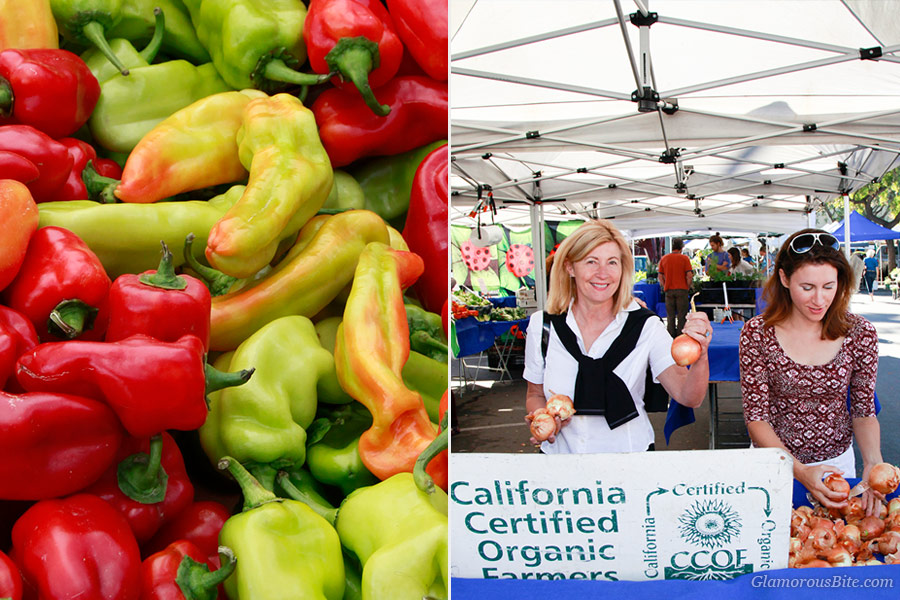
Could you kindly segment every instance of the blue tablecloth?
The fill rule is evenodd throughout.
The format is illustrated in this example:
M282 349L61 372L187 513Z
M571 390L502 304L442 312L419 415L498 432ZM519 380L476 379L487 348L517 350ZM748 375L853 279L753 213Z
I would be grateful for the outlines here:
M474 355L484 351L494 345L495 339L509 331L514 324L521 328L527 328L528 319L524 319L512 321L479 321L473 317L468 317L464 319L456 320L454 324L459 350L457 357L462 357Z
M487 298L494 307L500 308L505 307L511 308L515 308L517 304L516 300L516 296L512 296L491 297Z
M656 308L657 304L664 300L660 291L660 287L658 283L651 283L653 284L639 282L635 284L634 283L633 292L645 302L648 308L652 310Z
M681 600L757 600L761 598L769 600L839 600L864 597L868 600L896 600L900 594L900 569L895 565L862 567L787 569L751 573L726 581L681 581L616 582L567 580L488 580L453 578L451 584L452 600L546 600L550 598L562 600L621 598L631 600L660 600L666 598L677 598Z
M806 496L807 492L806 488L798 481L794 479L794 484L792 502L794 508L805 505L806 506L811 506L811 505ZM859 478L845 477L852 488L854 486L861 480ZM900 495L900 490L886 496L887 501ZM900 596L900 591L898 591L898 596Z

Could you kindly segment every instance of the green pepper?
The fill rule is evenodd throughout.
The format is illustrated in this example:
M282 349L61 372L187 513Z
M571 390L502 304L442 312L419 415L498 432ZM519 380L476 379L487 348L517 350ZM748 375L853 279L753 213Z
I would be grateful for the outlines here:
M357 181L347 172L340 170L335 170L333 174L334 178L333 185L330 193L320 211L321 213L336 212L353 209L363 209L365 204L365 198L361 187Z
M360 435L372 426L372 417L368 410L357 402L337 407L321 407L313 426L319 433L320 439L312 442L312 436L307 446L307 465L312 476L321 483L338 487L345 496L359 487L371 485L379 481L362 463L358 449Z
M425 146L400 154L371 159L350 170L362 188L365 196L365 208L376 213L396 228L402 230L405 222L405 215L409 207L412 186L416 171L420 163L432 150L445 144L447 141L437 141Z
M340 540L335 530L327 521L302 502L289 499L280 499L260 485L234 458L225 456L217 463L221 469L228 469L240 485L244 496L244 507L242 512L231 517L224 524L219 535L219 543L233 549L237 564L234 572L224 583L226 593L231 600L292 599L341 600L344 590L344 563Z
M130 40L123 38L115 38L108 41L109 48L123 66L128 70L147 66L153 61L161 47L163 38L165 34L165 17L161 10L154 13L155 22L153 35L145 47L140 52L136 49ZM101 85L113 77L120 74L120 70L110 62L104 53L96 47L92 47L82 53L81 57Z
M67 39L80 44L95 46L121 73L127 75L128 70L110 48L106 38L106 33L115 27L122 20L122 8L125 0L50 0L50 7L57 24L60 33Z
M338 512L335 526L344 547L358 558L363 567L362 578L362 597L371 600L421 600L426 597L444 599L448 597L447 587L449 574L447 496L439 487L429 494L417 488L411 473L404 472L395 475L375 485L358 489L343 501Z
M226 455L234 456L260 477L269 469L298 467L304 464L306 456L307 429L314 420L321 389L319 384L324 375L335 372L334 357L319 344L313 324L308 318L296 315L276 319L261 328L239 345L231 359L229 368L250 362L256 367L252 384L228 389L210 397L210 412L199 433L201 443L209 459L214 463ZM232 393L242 388L243 394Z
M206 63L210 61L210 56L197 37L189 13L180 0L129 0L121 5L119 22L106 33L111 37L123 38L135 42L143 42L154 36L154 8L159 7L166 16L166 24L162 47L167 54L191 61L196 64Z
M305 4L299 0L267 0L263 3L256 0L183 0L190 13L199 39L209 51L213 62L225 81L235 89L256 88L272 93L285 88L284 84L313 85L329 80L331 74L313 75L298 72L291 68L306 62L306 48L303 36L303 27L307 12Z
M420 394L422 398L430 420L436 424L439 419L439 407L440 399L447 388L448 374L446 360L442 363L417 352L411 350L401 372L404 383L406 387ZM317 321L315 325L316 332L323 347L333 353L337 330L342 321L342 317L334 316Z
M99 258L109 276L113 279L124 273L137 273L156 268L159 263L160 241L165 241L173 253L173 266L179 266L185 262L181 247L186 235L192 232L198 236L205 236L214 225L241 196L244 186L236 186L208 201L161 202L150 204L121 203L107 204L87 200L47 202L39 204L40 227L53 226L63 227L77 234ZM202 253L202 246L196 250Z
M407 319L410 335L410 344L412 349L433 359L446 364L448 359L448 347L443 332L442 320L440 315L426 311L419 306L411 304L405 304Z

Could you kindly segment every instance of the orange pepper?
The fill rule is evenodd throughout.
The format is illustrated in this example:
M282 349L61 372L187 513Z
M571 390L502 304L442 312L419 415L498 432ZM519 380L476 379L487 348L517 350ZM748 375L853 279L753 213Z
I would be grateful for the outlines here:
M26 251L31 237L38 227L39 215L37 206L29 190L24 184L14 180L2 179L0 183L0 223L4 224L4 234L0 239L0 290L4 289L15 277L24 260Z
M55 49L59 47L58 27L52 13L49 0L0 0L0 51L12 48L20 49L51 48Z
M402 379L401 371L409 356L409 335L403 293L424 271L424 263L417 254L394 250L384 243L373 242L368 244L360 256L336 341L335 358L338 378L345 391L368 408L373 418L373 426L359 437L359 454L366 467L380 479L384 480L398 473L413 471L417 457L437 436L429 419L423 400L419 394L407 388Z

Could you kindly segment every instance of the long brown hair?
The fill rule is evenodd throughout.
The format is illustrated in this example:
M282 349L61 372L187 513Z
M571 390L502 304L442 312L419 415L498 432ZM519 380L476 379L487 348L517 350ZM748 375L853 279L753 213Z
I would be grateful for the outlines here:
M781 247L776 258L773 273L766 282L764 293L767 307L763 314L763 319L767 326L773 326L786 320L792 312L793 304L789 289L782 284L779 273L783 271L788 280L801 267L807 264L829 264L837 269L837 290L833 300L825 314L822 324L822 339L833 340L846 335L850 327L848 311L853 291L852 286L852 270L848 261L840 251L817 242L807 252L799 254L791 249L791 243L797 236L808 233L826 233L818 229L803 229L791 235Z
M553 314L561 314L567 310L571 301L577 298L575 283L566 270L566 264L571 264L582 260L597 246L606 242L616 242L621 252L622 274L618 288L612 298L616 312L622 310L630 304L632 296L634 261L630 248L622 233L608 220L587 221L562 241L556 252L550 276L550 288L547 300L547 312Z

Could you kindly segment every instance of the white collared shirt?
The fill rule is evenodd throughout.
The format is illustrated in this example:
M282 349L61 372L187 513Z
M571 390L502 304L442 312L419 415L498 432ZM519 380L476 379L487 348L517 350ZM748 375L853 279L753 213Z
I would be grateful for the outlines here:
M654 379L675 363L671 355L672 338L661 319L651 317L645 322L635 350L613 370L632 393L639 416L610 431L605 417L596 415L575 415L557 437L555 443L543 442L541 448L546 454L569 453L597 453L645 451L655 438L653 429L642 402L645 386L646 369L649 362ZM565 348L552 327L547 348L546 368L541 349L543 322L542 311L531 314L526 337L524 378L529 382L543 386L545 398L549 399L554 394L563 394L573 397L578 363ZM592 358L601 358L621 332L629 312L641 308L633 300L626 310L620 312L593 343L589 351L585 351L583 338L570 307L565 321L576 336L579 348L584 354Z

